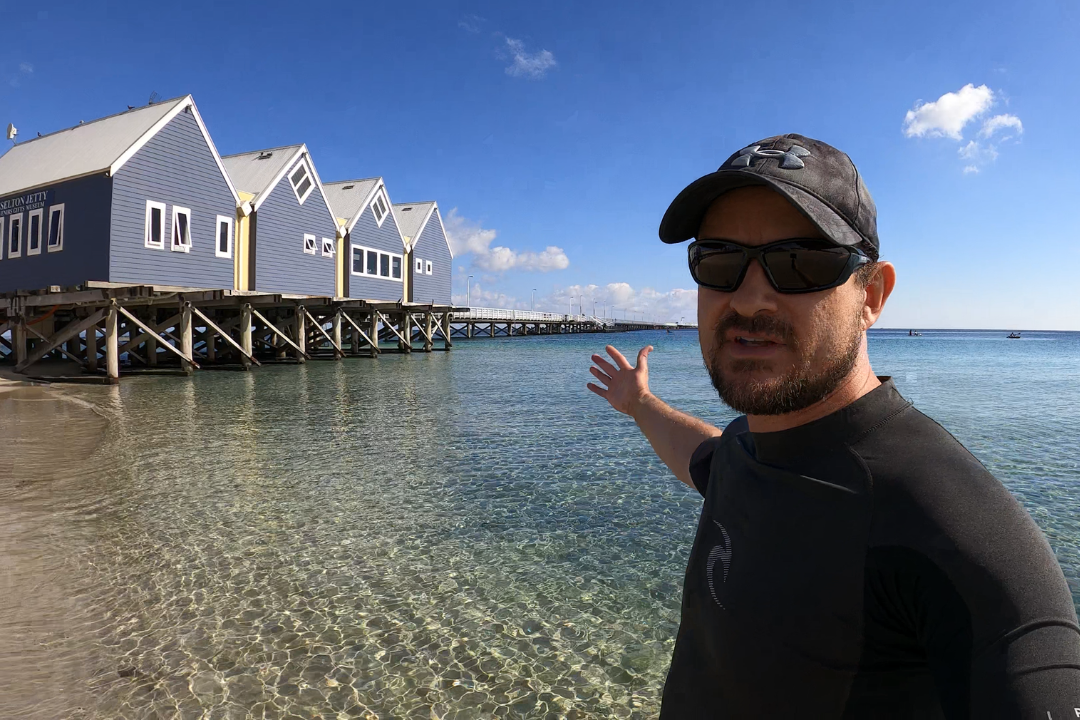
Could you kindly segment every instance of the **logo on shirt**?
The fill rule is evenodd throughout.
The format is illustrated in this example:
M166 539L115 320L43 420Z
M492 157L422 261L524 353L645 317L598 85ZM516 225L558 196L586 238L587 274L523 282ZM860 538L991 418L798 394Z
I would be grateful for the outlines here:
M713 547L708 556L706 569L708 586L713 600L719 607L724 608L723 604L719 601L715 581L716 563L720 562L723 571L721 583L726 583L732 554L730 538L724 526L715 520L711 521L718 527L722 535L722 542Z

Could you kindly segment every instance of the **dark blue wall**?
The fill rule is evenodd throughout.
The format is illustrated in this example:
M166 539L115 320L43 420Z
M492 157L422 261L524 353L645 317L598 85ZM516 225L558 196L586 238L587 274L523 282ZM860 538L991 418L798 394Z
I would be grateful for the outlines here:
M346 244L350 252L350 264L346 266L350 273L348 280L349 284L349 298L388 301L404 300L403 295L404 285L402 281L362 275L351 274L351 244L385 251L404 256L404 247L393 212L389 211L381 227L377 224L370 203L350 232L349 240ZM403 265L403 276L407 269Z
M113 179L112 230L109 281L118 282L232 289L234 284L233 259L215 257L217 215L235 218L235 201L193 114L182 111L120 168ZM146 200L166 203L164 249L147 248L144 244ZM171 251L172 205L190 208L192 247L189 253Z
M0 210L0 216L4 217L3 230L3 248L0 257L0 292L39 289L52 285L68 286L80 284L90 280L108 281L109 225L112 185L111 180L102 174L68 181L11 196L0 198L0 207L5 201L45 192L44 202L42 251L40 255L27 256L28 211L23 210L22 255L17 258L8 258L9 220L13 208ZM64 204L64 221L62 251L49 252L47 246L49 208L57 204Z
M256 211L255 255L256 259L255 289L264 292L335 296L335 258L322 256L322 238L334 240L336 236L336 223L318 187L314 188L302 205L298 202L289 180L294 164ZM303 253L305 233L316 235L316 255Z
M439 213L436 207L414 245L411 261L412 269L412 302L451 305L451 282L452 258ZM422 272L415 272L415 262L419 257L423 262ZM432 275L425 274L427 260L434 264Z

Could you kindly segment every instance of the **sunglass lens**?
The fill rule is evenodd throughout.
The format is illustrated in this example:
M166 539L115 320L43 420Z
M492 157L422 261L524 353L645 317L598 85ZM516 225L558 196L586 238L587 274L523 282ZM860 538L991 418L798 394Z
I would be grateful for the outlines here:
M780 290L807 290L828 286L836 282L847 265L850 254L846 249L838 247L807 247L794 245L787 247L778 247L764 253L763 259Z
M691 266L695 281L702 285L721 290L734 287L742 273L745 262L745 255L740 248L732 246L712 248L694 247L691 251Z

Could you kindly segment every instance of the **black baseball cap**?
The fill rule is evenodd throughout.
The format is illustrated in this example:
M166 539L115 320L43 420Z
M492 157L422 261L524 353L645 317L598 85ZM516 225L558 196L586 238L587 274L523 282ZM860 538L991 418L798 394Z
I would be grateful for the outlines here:
M764 139L749 145L729 157L717 171L701 177L682 190L667 209L659 228L660 239L666 243L683 242L696 236L704 213L716 198L731 189L755 185L766 186L781 194L818 227L825 237L842 246L858 246L872 259L877 260L879 247L875 204L858 171L848 155L826 143L796 134L785 134Z

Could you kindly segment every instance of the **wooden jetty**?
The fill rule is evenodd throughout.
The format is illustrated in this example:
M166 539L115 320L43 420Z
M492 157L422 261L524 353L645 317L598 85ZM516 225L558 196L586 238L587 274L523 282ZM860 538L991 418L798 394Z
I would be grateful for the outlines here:
M640 320L632 320L590 316L492 308L478 308L474 307L455 313L450 323L450 339L464 339L506 337L576 333L605 333L685 327L689 326Z
M16 372L35 377L35 365L44 361L65 359L79 366L76 376L45 378L51 380L118 382L122 374L169 372L188 374L197 369L248 369L254 365L362 356L377 357L383 353L449 351L453 346L450 328L453 306L164 286L89 282L79 286L0 294L0 361L13 363Z

